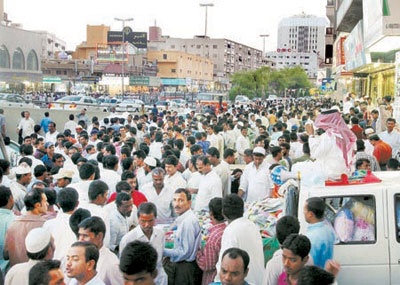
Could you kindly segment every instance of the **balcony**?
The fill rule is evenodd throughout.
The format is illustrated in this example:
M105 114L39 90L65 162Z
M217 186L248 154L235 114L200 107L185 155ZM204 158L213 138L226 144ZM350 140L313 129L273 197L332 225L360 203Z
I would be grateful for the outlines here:
M336 20L337 20L336 24L338 32L351 32L356 25L363 17L363 7L362 0L343 0L339 7L337 11Z

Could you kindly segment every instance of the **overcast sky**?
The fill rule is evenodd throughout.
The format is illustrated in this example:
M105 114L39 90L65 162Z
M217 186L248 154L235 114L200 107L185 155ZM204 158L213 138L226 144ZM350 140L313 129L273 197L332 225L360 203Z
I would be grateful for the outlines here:
M74 50L75 46L86 39L86 25L109 25L114 30L122 30L122 23L114 20L115 17L124 18L134 18L134 21L129 23L133 30L148 32L148 27L154 25L155 21L162 30L163 35L168 35L172 37L191 38L195 35L204 35L205 17L205 8L200 7L199 3L213 3L214 7L208 7L208 26L207 35L213 38L226 38L262 50L263 46L263 41L259 34L267 34L271 35L266 40L266 51L276 50L278 22L283 18L302 13L325 17L325 10L326 0L233 0L129 0L69 0L65 1L53 0L4 0L4 9L11 21L23 24L23 28L29 30L46 30L66 41L68 50Z

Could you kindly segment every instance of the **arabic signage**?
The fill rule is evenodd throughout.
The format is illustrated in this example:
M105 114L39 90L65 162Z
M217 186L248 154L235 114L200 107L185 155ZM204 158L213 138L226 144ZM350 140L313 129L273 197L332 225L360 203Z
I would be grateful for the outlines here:
M137 48L147 48L147 33L145 32L132 32L132 31L128 29L124 34L124 36L122 31L109 31L107 35L107 39L108 43L117 42L128 42L135 46Z
M98 62L123 62L121 61L127 62L127 56L126 47L124 52L121 43L118 44L97 44L97 58L96 58Z

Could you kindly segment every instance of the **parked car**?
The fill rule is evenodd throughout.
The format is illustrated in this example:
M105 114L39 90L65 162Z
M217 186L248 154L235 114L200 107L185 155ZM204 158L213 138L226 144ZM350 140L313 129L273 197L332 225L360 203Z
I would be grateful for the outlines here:
M157 108L162 111L167 109L167 105L168 106L168 110L178 110L179 108L175 101L170 101L166 100L168 101L157 101L156 104Z
M40 107L25 99L23 96L16 94L0 93L0 107L15 107L28 108L32 108L39 109Z
M116 105L116 111L119 112L139 112L140 109L143 104L144 106L144 102L142 100L136 99L127 99L129 100L124 100ZM146 110L148 109L146 106Z
M181 108L185 108L185 106L187 103L187 101L183 99L172 99L168 101L173 102L177 105L177 107Z
M66 96L57 100L56 101L49 104L49 109L68 110L76 110L82 108L87 108L87 109L95 107L100 107L100 106L96 99L92 97L88 96L80 95L69 95L71 96Z
M235 98L235 104L244 105L251 104L252 102L247 96L243 95L237 95Z

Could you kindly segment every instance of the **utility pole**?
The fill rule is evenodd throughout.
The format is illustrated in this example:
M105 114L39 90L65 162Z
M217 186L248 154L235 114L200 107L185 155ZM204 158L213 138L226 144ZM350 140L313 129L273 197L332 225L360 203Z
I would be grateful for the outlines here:
M135 19L131 18L127 18L123 19L119 18L114 18L114 20L123 22L122 23L122 61L121 80L122 81L121 88L121 95L124 96L124 67L125 49L125 22L133 21Z
M208 12L208 7L212 7L215 5L212 3L200 3L200 7L205 7L205 33L204 35L206 38L207 34L207 28Z

